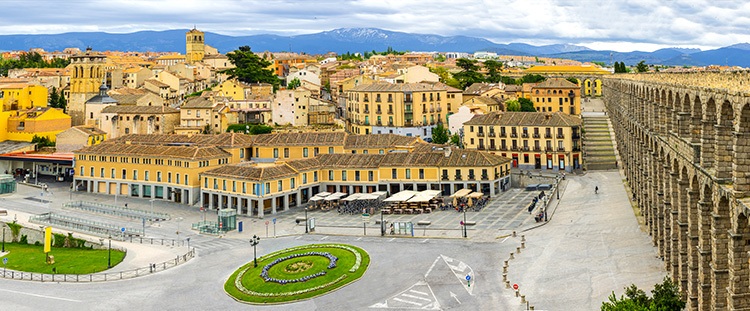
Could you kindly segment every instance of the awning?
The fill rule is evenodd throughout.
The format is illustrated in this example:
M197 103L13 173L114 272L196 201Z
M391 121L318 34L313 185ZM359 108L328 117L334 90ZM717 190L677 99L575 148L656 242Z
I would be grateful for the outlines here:
M428 202L440 194L440 191L436 190L426 190L418 193L408 200L407 202Z
M341 200L344 201L353 201L361 199L361 198L363 194L361 193L354 193L343 199Z
M326 202L327 201L331 201L340 199L345 196L346 196L346 193L338 192L335 193L325 197Z
M466 188L456 191L453 195L449 196L454 198L457 197L463 197L471 193L472 191L469 189Z
M402 202L406 201L418 193L417 191L405 190L400 192L399 192L384 200L386 202Z
M317 194L316 195L309 199L309 201L318 201L322 200L326 197L331 195L331 193L327 192L321 192Z
M483 193L478 192L474 192L470 194L465 197L474 198L479 198L483 196Z

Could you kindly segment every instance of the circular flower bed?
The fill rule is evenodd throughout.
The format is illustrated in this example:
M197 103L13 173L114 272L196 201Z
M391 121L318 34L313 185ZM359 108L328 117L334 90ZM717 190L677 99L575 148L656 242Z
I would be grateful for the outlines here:
M258 267L254 267L253 262L248 263L233 273L225 284L225 291L231 296L240 301L255 303L278 303L310 298L326 293L358 279L363 275L369 264L369 255L363 250L354 246L339 244L314 244L286 249L258 258Z

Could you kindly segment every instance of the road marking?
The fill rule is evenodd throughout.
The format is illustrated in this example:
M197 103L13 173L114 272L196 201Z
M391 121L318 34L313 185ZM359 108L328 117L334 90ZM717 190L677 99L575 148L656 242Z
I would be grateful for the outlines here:
M476 285L475 281L471 283L475 283L475 286L470 287L464 282L466 274L470 276L472 280L475 280L475 275L473 269L469 266L463 262L446 256L441 254L440 255L446 264L451 269L453 273L459 281L461 285L465 288L468 293L473 296L473 291ZM458 265L455 266L448 263L453 261L458 261ZM464 272L468 267L469 271L464 273ZM457 273L461 271L461 274Z
M64 298L49 296L22 292L4 289L0 289L0 291L4 291L6 292L19 294L31 296L36 297L52 299L65 301L74 302L81 302L83 301L72 299Z
M392 238L388 241L390 242L394 241L396 238Z
M298 240L302 238L302 236L298 236L298 237L294 239L297 240Z
M506 237L499 243L504 243L510 236Z
M401 302L408 303L413 305L420 306L421 308L422 304L410 301L397 298L393 298L393 300Z
M359 237L355 240L359 241L363 238L361 237Z
M427 271L425 275L425 279L433 269L437 263L440 259L442 257L438 256L430 267Z
M412 295L404 293L400 296L411 298L427 301L432 301L429 299Z
M455 299L460 305L461 303L461 302L458 298L456 294L451 291L449 291L451 297Z
M327 236L325 236L321 238L321 240L325 240L329 237Z
M424 239L424 240L419 243L424 243L428 242L428 239Z
M408 291L410 292L426 296L429 296L429 294L425 292L422 292L411 289L411 290Z

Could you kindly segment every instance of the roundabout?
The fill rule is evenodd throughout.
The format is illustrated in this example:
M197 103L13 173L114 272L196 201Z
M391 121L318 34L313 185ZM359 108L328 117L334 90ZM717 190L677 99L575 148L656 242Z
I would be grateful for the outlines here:
M362 249L354 246L343 244L313 244L285 249L259 258L257 267L254 266L254 262L250 262L241 267L232 274L224 285L225 292L238 301L250 303L277 303L292 302L312 298L339 288L360 278L368 268L370 261L369 255Z

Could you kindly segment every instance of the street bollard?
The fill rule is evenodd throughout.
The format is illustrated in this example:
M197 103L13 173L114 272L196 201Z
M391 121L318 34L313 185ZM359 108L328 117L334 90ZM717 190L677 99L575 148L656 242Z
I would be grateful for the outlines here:
M529 310L535 310L535 306L531 305L529 308Z
M513 231L512 236L512 237L516 237L517 236L516 231Z
M525 239L525 235L522 235L521 237L521 241L523 242L527 241Z
M521 297L521 303L526 303L525 296L526 295L519 296Z
M508 265L508 260L507 260L505 262L504 260L504 265L506 268L509 264Z
M503 273L503 282L507 282L507 273Z
M506 281L506 289L510 289L511 288L510 283L510 281Z
M521 247L517 247L517 249L516 253L520 254L521 252Z
M516 289L515 294L515 296L518 297L520 296L519 290L518 292Z
M507 266L503 267L503 272L504 274L507 273Z
M521 248L524 249L525 249L525 242L521 242Z
M514 253L511 252L510 255L509 259L514 259Z

